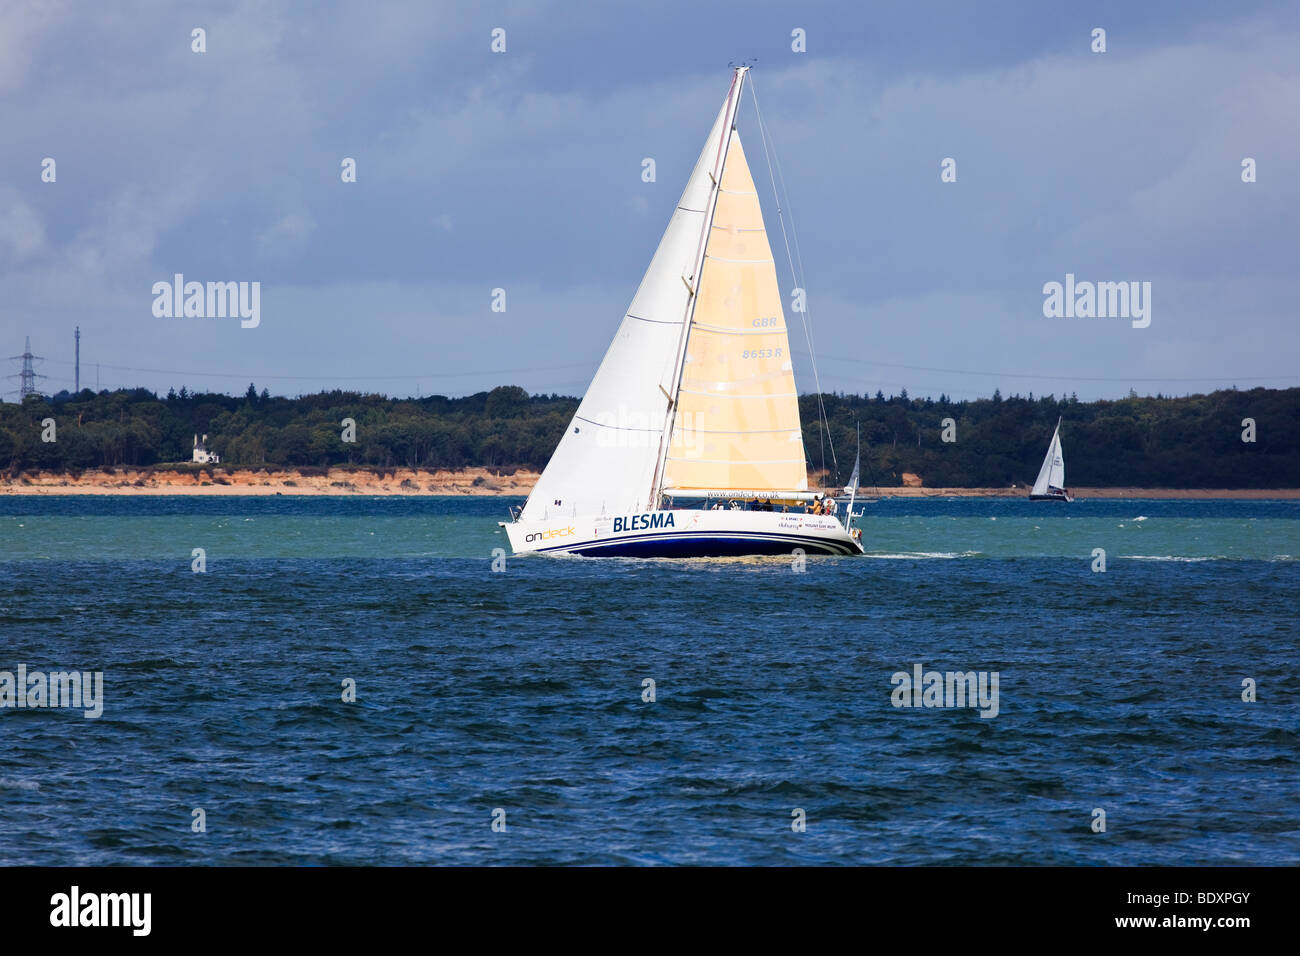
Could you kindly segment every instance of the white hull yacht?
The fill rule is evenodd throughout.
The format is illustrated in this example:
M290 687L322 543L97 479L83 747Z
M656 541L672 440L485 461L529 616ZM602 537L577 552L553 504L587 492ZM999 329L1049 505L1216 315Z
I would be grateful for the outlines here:
M646 273L578 409L526 503L504 526L514 551L592 556L689 557L789 554L862 554L851 505L839 519L815 502L826 497L809 489L798 401L780 288L755 186L735 124L748 67L734 70L728 94Z

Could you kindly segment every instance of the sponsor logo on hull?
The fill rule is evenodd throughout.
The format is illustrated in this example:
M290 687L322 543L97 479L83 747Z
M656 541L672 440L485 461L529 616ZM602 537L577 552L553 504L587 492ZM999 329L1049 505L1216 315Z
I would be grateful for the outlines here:
M565 528L551 529L540 532L526 534L525 541L529 543L550 540L554 538L574 536L576 533L574 526L569 526Z
M675 527L675 519L672 512L654 512L646 514L614 518L613 533L619 533L623 532Z

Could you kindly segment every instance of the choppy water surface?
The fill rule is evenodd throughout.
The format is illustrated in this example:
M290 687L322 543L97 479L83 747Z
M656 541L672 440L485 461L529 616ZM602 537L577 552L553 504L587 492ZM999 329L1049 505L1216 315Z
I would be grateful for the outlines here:
M495 574L492 549L509 547L496 523L513 499L73 498L0 499L0 669L103 671L105 704L97 721L70 710L0 709L0 858L12 863L1293 863L1300 859L1300 714L1296 692L1297 597L1300 593L1300 503L1097 501L1066 506L1000 499L885 501L865 505L866 559L809 559L802 574L786 559L668 562L513 557ZM974 709L892 707L891 674L922 668L1000 673L998 716L982 720ZM1107 811L1107 832L1092 833L1093 808ZM193 809L205 809L207 833L191 832ZM193 548L204 548L207 573L192 573ZM1241 701L1244 678L1257 682L1258 702ZM807 812L807 833L791 831L793 809ZM341 701L343 680L356 680L357 702ZM492 832L493 809L505 809L507 832ZM1106 573L1093 572L1095 548L1106 550ZM654 679L656 701L642 701L644 679Z

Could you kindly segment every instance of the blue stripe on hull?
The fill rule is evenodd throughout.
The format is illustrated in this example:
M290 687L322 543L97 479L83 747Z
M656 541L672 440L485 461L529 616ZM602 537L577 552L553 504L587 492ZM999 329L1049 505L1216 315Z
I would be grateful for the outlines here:
M551 553L566 553L595 557L687 558L694 557L729 557L763 555L790 555L794 548L801 548L810 555L845 555L856 553L848 544L824 539L763 532L744 533L716 533L636 536L544 549Z

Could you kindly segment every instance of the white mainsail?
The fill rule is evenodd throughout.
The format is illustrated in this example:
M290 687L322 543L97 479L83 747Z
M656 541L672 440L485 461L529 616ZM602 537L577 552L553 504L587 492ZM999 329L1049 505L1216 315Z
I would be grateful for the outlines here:
M663 451L662 442L677 381L680 347L691 304L692 287L701 240L717 199L714 188L724 129L734 121L742 74L737 74L648 269L578 409L526 503L522 517L531 521L567 515L595 515L655 509L654 483Z
M1031 493L1035 495L1046 495L1050 488L1065 489L1065 469L1062 449L1059 436L1060 419L1058 423L1048 450Z

